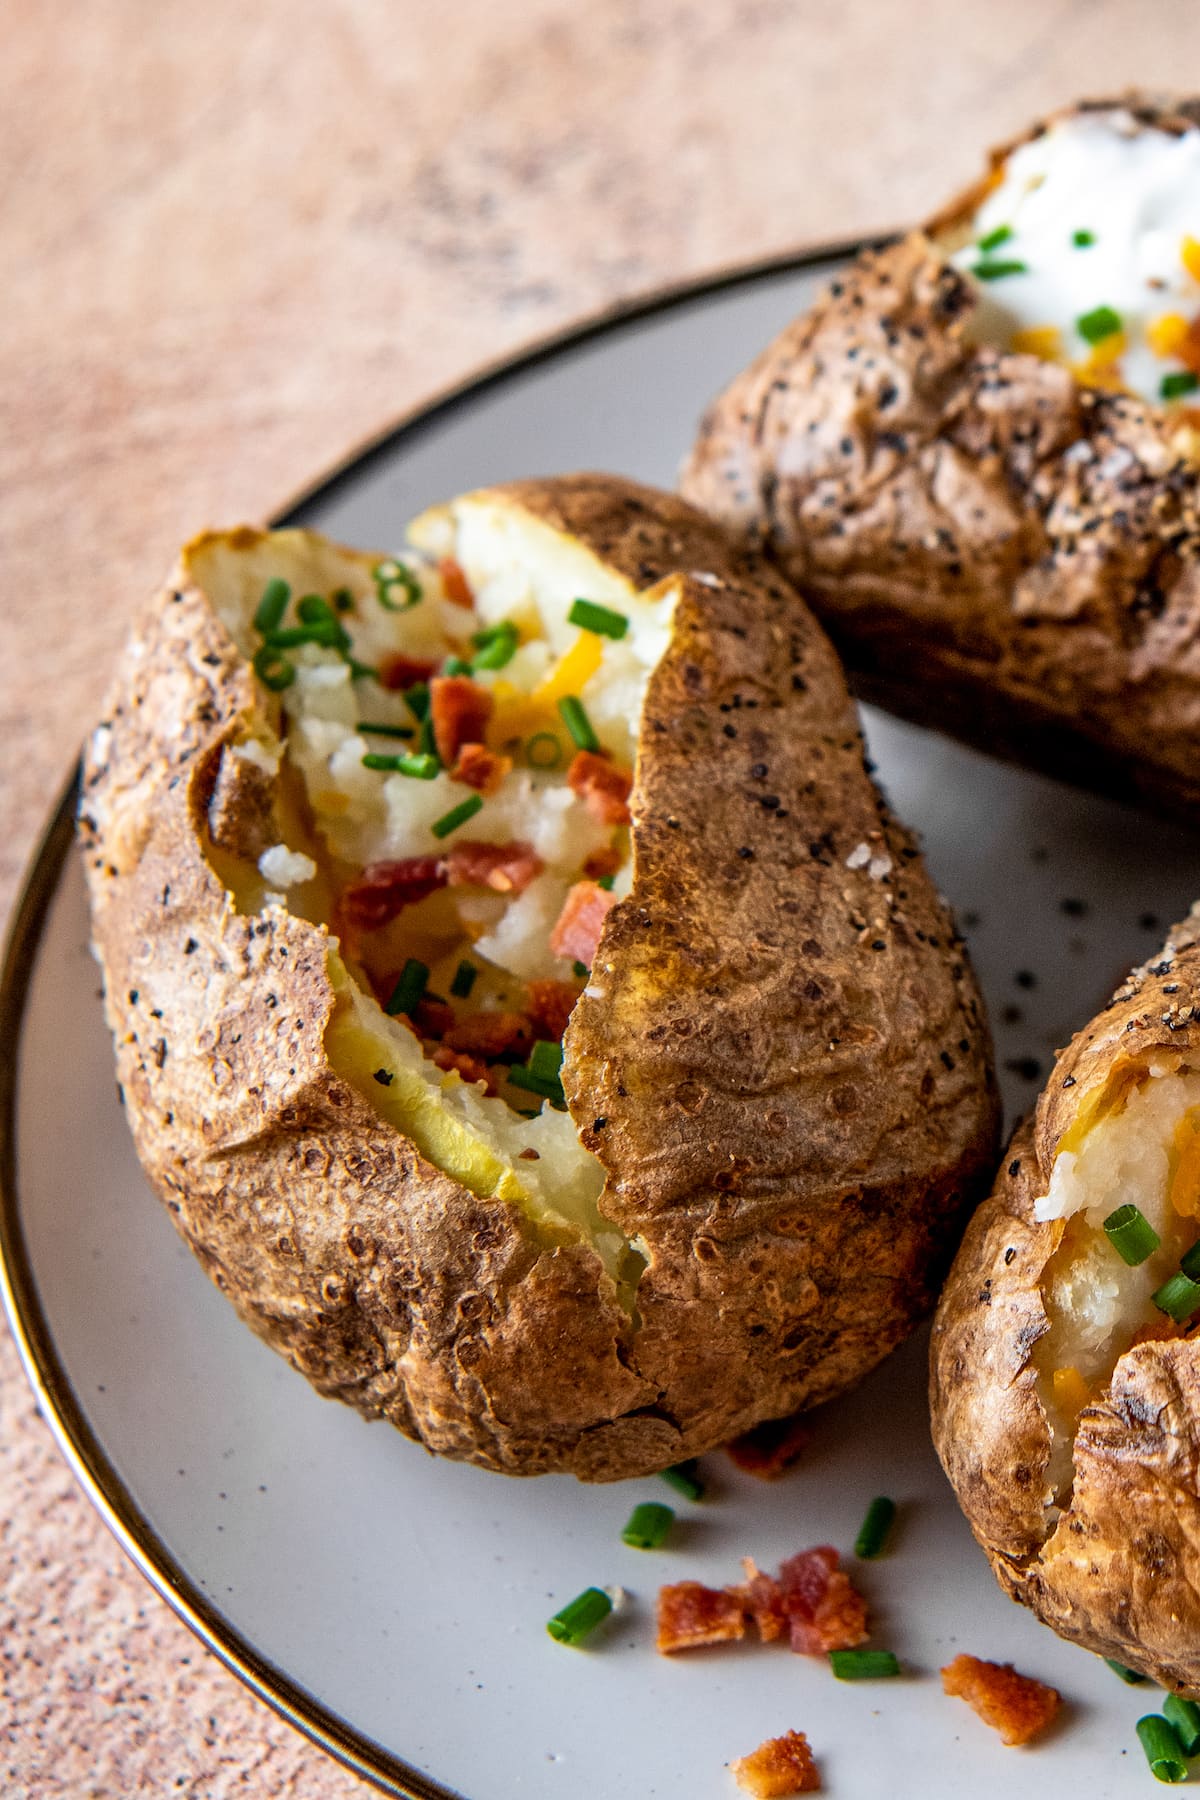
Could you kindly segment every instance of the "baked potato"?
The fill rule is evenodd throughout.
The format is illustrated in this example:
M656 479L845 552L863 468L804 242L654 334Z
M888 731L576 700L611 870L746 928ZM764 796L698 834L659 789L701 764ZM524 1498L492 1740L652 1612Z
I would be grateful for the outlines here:
M1009 759L1189 818L1200 804L1200 250L1194 200L1200 181L1200 104L1133 97L1069 108L993 155L986 177L923 229L859 258L805 317L797 318L711 406L682 477L684 494L744 536L767 543L826 624L859 695Z
M1182 1693L1200 1695L1200 1083L1200 912L1198 907L1060 1056L1034 1116L1016 1132L995 1189L969 1226L935 1316L931 1356L931 1407L935 1445L973 1530L1002 1586L1062 1635Z
M244 1318L320 1389L452 1456L518 1474L562 1469L598 1481L653 1471L846 1387L876 1364L930 1310L964 1216L991 1170L997 1117L986 1024L960 941L917 853L867 775L858 723L833 652L798 596L678 499L597 475L478 492L424 515L403 558L361 554L301 531L213 533L196 539L135 631L85 762L80 822L120 1079L141 1162L187 1241Z

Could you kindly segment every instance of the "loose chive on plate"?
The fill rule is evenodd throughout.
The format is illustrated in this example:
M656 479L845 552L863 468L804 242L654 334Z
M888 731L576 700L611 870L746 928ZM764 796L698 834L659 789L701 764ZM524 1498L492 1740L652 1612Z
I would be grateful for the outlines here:
M1162 1709L1164 1716L1175 1732L1184 1755L1189 1758L1194 1757L1200 1749L1200 1704L1169 1692L1165 1697Z
M672 1508L664 1504L653 1502L647 1502L636 1505L621 1535L623 1543L632 1548L643 1550L653 1550L661 1547L674 1521L675 1515Z
M547 1632L557 1642L573 1646L581 1644L612 1611L612 1602L609 1596L598 1588L589 1587L564 1607L547 1622Z
M1160 1238L1135 1204L1127 1203L1114 1210L1103 1220L1103 1228L1113 1246L1126 1264L1132 1267L1140 1265L1159 1247Z
M889 1650L846 1649L829 1651L829 1659L833 1675L840 1680L852 1680L889 1678L899 1676L900 1668L896 1655Z
M868 1560L878 1557L884 1548L895 1517L896 1509L894 1501L884 1495L871 1501L855 1542L854 1553L859 1559Z
M568 622L595 633L618 640L624 637L629 627L628 617L620 612L583 598L576 598L568 613Z
M698 1475L698 1462L694 1459L690 1459L659 1472L661 1478L691 1501L696 1502L702 1499L705 1491L704 1486Z
M1105 1664L1124 1682L1131 1685L1143 1684L1147 1678L1139 1672L1132 1669L1111 1658L1104 1658Z
M1158 1780L1167 1783L1177 1783L1186 1780L1188 1771L1178 1737L1172 1727L1162 1715L1150 1714L1137 1721L1136 1731L1152 1773Z

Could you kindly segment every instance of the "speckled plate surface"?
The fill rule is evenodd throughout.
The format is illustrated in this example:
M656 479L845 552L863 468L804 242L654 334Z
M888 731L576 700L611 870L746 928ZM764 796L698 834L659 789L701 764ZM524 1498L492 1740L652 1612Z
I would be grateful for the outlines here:
M808 1732L830 1794L849 1800L999 1800L1017 1785L1030 1800L1082 1789L1094 1800L1148 1791L1132 1724L1155 1704L1153 1690L1123 1687L1097 1659L1060 1642L999 1594L941 1475L928 1440L922 1334L848 1399L821 1411L800 1465L772 1486L739 1474L720 1454L706 1459L707 1499L681 1511L669 1550L650 1556L623 1547L619 1531L636 1499L672 1497L654 1480L591 1490L554 1477L527 1484L436 1461L395 1434L322 1400L244 1329L186 1251L140 1175L118 1102L66 798L52 824L17 915L0 1002L7 1054L0 1076L1 1232L10 1315L44 1408L90 1495L151 1581L242 1677L336 1754L392 1792L486 1800L730 1795L726 1762L789 1727ZM1030 1104L1053 1052L1200 890L1200 840L872 715L867 728L881 777L901 815L922 832L932 870L959 913L991 1010L1010 1118ZM602 466L670 486L704 400L812 296L837 261L808 259L695 290L560 342L497 372L407 423L301 502L291 517L367 545L392 545L422 505L488 480ZM875 1641L898 1652L902 1680L839 1685L823 1663L753 1643L666 1660L653 1652L653 1592L663 1580L733 1581L745 1553L766 1567L815 1542L849 1547L868 1499L888 1492L901 1507L891 1554L860 1572L876 1618ZM940 1688L937 1668L960 1649L1008 1661L1059 1686L1068 1701L1061 1722L1038 1748L1012 1752ZM585 1652L553 1645L544 1620L587 1584L623 1587L627 1601Z

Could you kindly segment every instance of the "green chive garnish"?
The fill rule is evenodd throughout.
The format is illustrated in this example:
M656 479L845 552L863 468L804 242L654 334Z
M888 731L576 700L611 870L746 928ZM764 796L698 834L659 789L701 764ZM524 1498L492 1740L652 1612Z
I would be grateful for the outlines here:
M641 1550L653 1550L661 1547L674 1521L674 1510L663 1504L651 1502L636 1505L622 1532L622 1541L629 1547Z
M397 773L420 780L431 780L439 773L441 766L438 757L425 754L386 754L370 752L364 754L361 760L363 768L388 773Z
M1171 1276L1151 1297L1153 1304L1179 1324L1185 1324L1200 1307L1200 1284L1181 1271Z
M476 815L483 807L483 798L478 794L473 794L432 824L431 828L433 835L440 840L445 838Z
M568 622L595 633L618 640L624 637L629 627L628 617L620 612L582 598L576 598L567 614Z
M333 606L338 613L346 613L354 610L355 602L350 590L344 587L335 591L332 596Z
M547 1622L547 1632L557 1642L573 1646L581 1644L587 1637L612 1611L612 1600L601 1590L590 1586Z
M1172 1727L1162 1715L1150 1714L1137 1721L1136 1731L1152 1773L1158 1781L1177 1784L1187 1778L1187 1769L1179 1741Z
M885 1650L855 1649L829 1651L829 1659L833 1675L840 1680L853 1680L895 1677L900 1674L899 1662L893 1652Z
M343 659L349 669L353 681L365 679L378 679L379 671L375 666L364 664L358 661L351 654L344 654Z
M1184 1755L1189 1758L1195 1756L1200 1749L1200 1704L1170 1692L1165 1698L1162 1709L1163 1714L1174 1730Z
M615 880L615 874L608 874L598 878L596 885L600 888L606 891L612 891Z
M356 729L360 733L376 735L400 739L411 739L414 734L412 728L391 723L360 721Z
M519 644L519 635L516 625L506 620L473 634L471 642L477 647L477 653L472 660L472 671L497 670L507 665L514 655Z
M516 1065L507 1070L507 1079L511 1085L523 1091L534 1093L543 1099L548 1100L559 1110L565 1110L565 1097L560 1083L557 1079L536 1075L528 1066Z
M429 974L428 966L415 959L408 959L405 964L384 1010L390 1015L411 1014L425 992Z
M1200 1280L1200 1240L1198 1240L1181 1259L1181 1269L1184 1274L1196 1280Z
M1107 1665L1122 1681L1130 1685L1141 1684L1146 1681L1146 1677L1139 1672L1131 1669L1117 1661L1109 1658L1103 1658Z
M563 755L562 747L556 735L551 732L539 732L530 738L526 746L526 756L530 766L540 770L551 770L561 765Z
M550 1082L559 1080L563 1057L562 1045L549 1040L539 1040L533 1046L529 1056L527 1066L530 1073L542 1080Z
M429 710L422 721L418 735L418 744L422 753L435 759L440 767L440 757L437 749L436 736L432 711Z
M453 655L447 658L443 666L443 675L448 676L469 676L472 672L472 664L459 656Z
M256 677L270 690L280 692L292 684L297 676L294 665L278 648L264 643L255 654L252 664Z
M855 1542L854 1555L860 1559L872 1559L880 1555L894 1520L896 1511L895 1503L889 1497L882 1496L872 1499Z
M405 565L394 559L388 559L375 566L373 573L378 601L387 611L400 612L409 610L422 600L422 589L415 576Z
M450 994L456 998L467 998L470 994L478 974L477 968L467 959L459 962L450 986Z
M698 1462L694 1459L690 1459L661 1471L659 1477L694 1503L702 1499L705 1491L704 1486L698 1477Z
M265 635L276 630L281 622L291 596L291 586L285 581L276 577L267 583L253 618L254 627L261 634Z
M1072 233L1072 242L1075 247L1080 248L1092 247L1096 241L1095 234L1089 229L1078 229Z
M1140 1265L1159 1247L1160 1238L1135 1204L1127 1203L1117 1208L1104 1219L1103 1228L1111 1243L1126 1264L1132 1267Z
M1102 305L1080 316L1076 322L1076 328L1085 341L1094 345L1122 330L1122 318L1111 306Z
M597 753L600 749L600 745L584 707L577 697L565 696L558 701L558 710L576 747L581 750Z
M1193 392L1200 386L1200 377L1190 370L1170 373L1163 376L1160 385L1160 396L1165 400L1172 400Z
M427 684L418 682L403 691L401 697L418 722L424 722L428 715L430 706L430 692Z
M1027 263L1018 259L996 259L982 261L973 266L971 272L978 280L991 281L1028 272Z
M587 965L580 961L576 960L573 964L573 972L577 978L583 979L589 975L590 971Z
M1011 239L1013 235L1013 230L1011 226L1004 224L997 227L978 240L978 249L983 252L990 252Z

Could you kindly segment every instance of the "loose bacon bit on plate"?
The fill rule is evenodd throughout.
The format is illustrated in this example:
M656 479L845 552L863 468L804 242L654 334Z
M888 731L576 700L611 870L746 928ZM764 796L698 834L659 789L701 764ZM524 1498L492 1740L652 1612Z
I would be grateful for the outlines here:
M746 1579L743 1587L730 1591L738 1594L746 1611L753 1620L763 1642L773 1641L785 1636L788 1627L783 1592L776 1580L759 1570L753 1560L747 1557L742 1560Z
M481 1011L451 1026L445 1033L444 1042L448 1049L491 1061L515 1051L524 1056L532 1046L534 1035L529 1022L522 1014L497 1011Z
M810 1440L811 1430L798 1414L781 1420L770 1421L755 1427L726 1445L727 1454L738 1468L763 1480L774 1480L796 1461Z
M745 1618L742 1604L737 1595L726 1590L714 1590L692 1580L660 1587L657 1599L657 1650L664 1654L741 1639L745 1633Z
M570 984L552 979L530 980L527 986L526 1011L538 1037L561 1041L569 1018L578 997L578 989Z
M460 748L457 761L451 771L451 778L463 783L486 795L494 795L513 766L513 759L509 756L490 751L483 744L465 743Z
M839 1566L838 1552L830 1546L821 1546L792 1557L780 1565L779 1582L793 1651L805 1654L827 1654L830 1650L853 1648L865 1642L868 1636L866 1603Z
M750 1755L733 1761L730 1767L739 1785L758 1800L779 1800L788 1795L820 1792L821 1782L807 1739L803 1733L788 1730L783 1736L765 1741Z
M583 875L597 881L607 876L615 875L621 866L623 858L620 852L614 845L600 849L588 856L583 865Z
M475 603L473 592L461 566L454 558L445 557L439 560L437 567L446 598L456 605L473 610Z
M455 1052L443 1043L435 1051L432 1060L437 1067L446 1072L457 1071L467 1084L485 1083L488 1095L496 1095L499 1090L499 1083L495 1073L480 1060L467 1054Z
M417 684L428 682L438 666L438 662L414 658L398 653L382 657L378 669L379 682L387 691L402 691Z
M481 743L493 705L492 695L466 676L439 676L430 681L430 710L434 740L439 757L447 768L453 769L463 745Z
M627 802L632 785L632 777L628 772L618 768L604 756L585 750L579 750L567 770L567 784L584 801L589 811L602 823L616 825L630 823L630 814Z
M963 1698L984 1722L998 1731L1006 1745L1022 1745L1050 1723L1061 1706L1061 1695L1054 1688L1018 1673L1011 1665L989 1662L961 1652L941 1671L944 1690L948 1695Z
M424 856L369 864L343 891L339 903L339 913L350 926L360 930L378 930L395 918L408 906L418 903L447 883L446 864L439 856Z
M550 949L554 956L580 962L590 966L594 960L605 918L615 903L615 895L587 880L574 884L569 891L561 913L550 936Z
M484 886L503 894L520 895L541 872L545 866L529 844L519 841L503 844L467 840L453 845L444 861L451 886Z

